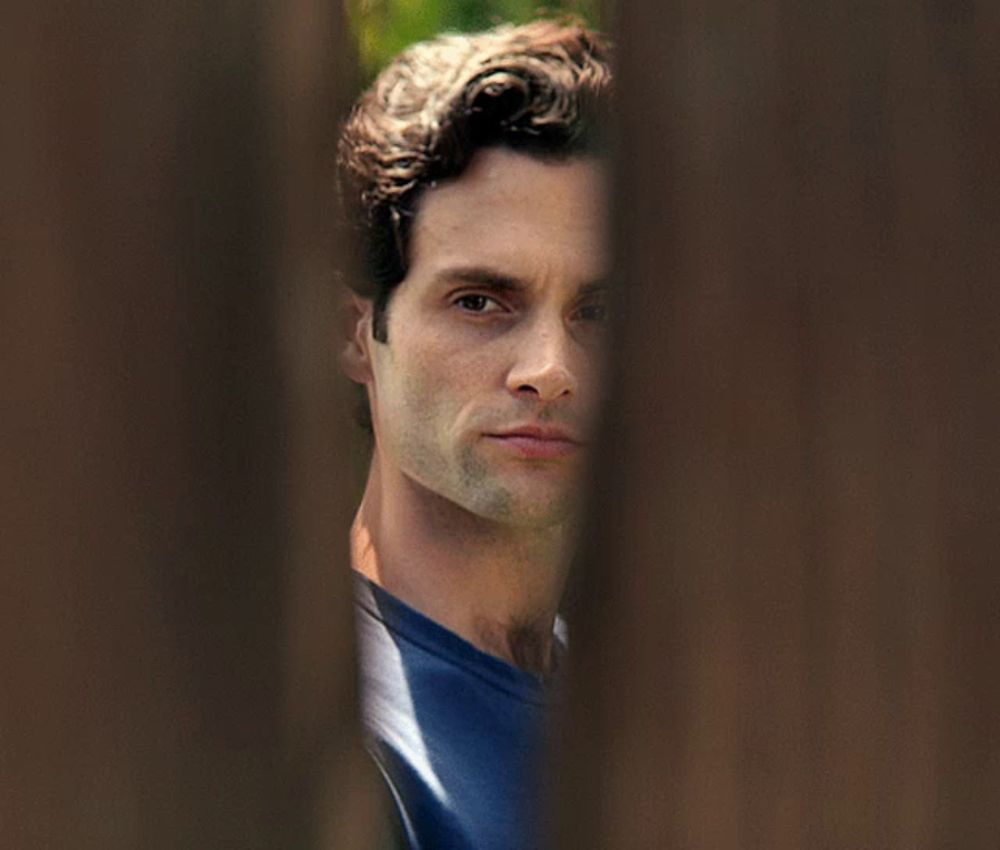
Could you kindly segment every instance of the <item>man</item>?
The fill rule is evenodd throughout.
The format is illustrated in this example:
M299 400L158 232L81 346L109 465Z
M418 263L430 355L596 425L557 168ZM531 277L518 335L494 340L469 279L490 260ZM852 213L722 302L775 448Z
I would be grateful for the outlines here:
M604 235L607 201L593 124L609 85L606 48L598 36L581 27L538 22L469 36L447 36L413 47L386 69L357 105L344 130L340 151L345 201L354 211L366 252L367 277L355 286L343 362L346 373L365 389L374 442L369 479L352 531L352 559L357 575L365 724L371 749L395 798L408 845L428 850L467 848L506 850L535 846L537 772L547 681L558 661L561 640L554 635L584 464L600 394L608 263Z

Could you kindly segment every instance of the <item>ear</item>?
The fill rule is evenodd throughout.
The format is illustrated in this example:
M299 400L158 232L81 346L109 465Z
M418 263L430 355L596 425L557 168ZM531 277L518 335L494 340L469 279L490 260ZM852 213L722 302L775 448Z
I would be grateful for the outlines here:
M370 348L372 341L372 315L373 303L371 299L364 298L345 287L341 290L340 307L340 326L341 330L340 349L340 361L341 369L348 378L360 384L368 384L372 378Z

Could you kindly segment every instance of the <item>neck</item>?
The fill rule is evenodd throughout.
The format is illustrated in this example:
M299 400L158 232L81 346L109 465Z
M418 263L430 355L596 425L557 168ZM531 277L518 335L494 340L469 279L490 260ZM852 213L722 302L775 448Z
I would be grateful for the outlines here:
M380 463L376 448L365 493L351 531L351 548L353 568L397 597L482 650L519 667L543 674L550 666L553 625L565 577L566 526L539 529L513 527L483 519L419 485L400 472Z

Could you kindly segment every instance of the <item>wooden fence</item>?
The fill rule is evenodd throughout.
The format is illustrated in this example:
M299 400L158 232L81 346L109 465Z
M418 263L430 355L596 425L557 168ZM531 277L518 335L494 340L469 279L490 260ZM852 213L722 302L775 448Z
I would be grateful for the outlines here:
M572 663L552 774L553 845L568 848L844 848L994 850L1000 840L1000 403L1000 5L982 0L853 3L648 1L616 4L619 51L615 237L622 296L613 388L574 592ZM10 0L0 12L0 163L0 317L0 842L6 848L371 848L378 828L373 783L358 746L345 537L353 500L354 440L334 362L331 138L354 78L338 3L206 2L62 5Z
M564 756L558 786L560 848L843 848L995 848L1000 840L1000 454L1000 69L1000 7L990 2L732 3L721 0L618 3L621 108L616 235L625 314L580 583Z
M271 4L213 2L53 4L13 0L0 12L3 146L0 443L3 578L0 593L0 843L6 848L186 848L371 847L372 785L357 741L346 537L351 508L351 438L336 376L332 274L335 258L330 140L352 82L338 5L305 0Z

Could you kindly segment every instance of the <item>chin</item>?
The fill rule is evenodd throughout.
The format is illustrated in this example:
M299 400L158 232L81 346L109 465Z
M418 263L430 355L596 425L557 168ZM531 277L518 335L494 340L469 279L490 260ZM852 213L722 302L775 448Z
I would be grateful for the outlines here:
M521 493L507 489L494 491L489 498L481 498L487 494L480 492L472 505L467 506L472 512L486 519L509 526L537 530L561 525L568 521L576 514L577 502L564 492L555 493L547 497L536 489L532 493Z

